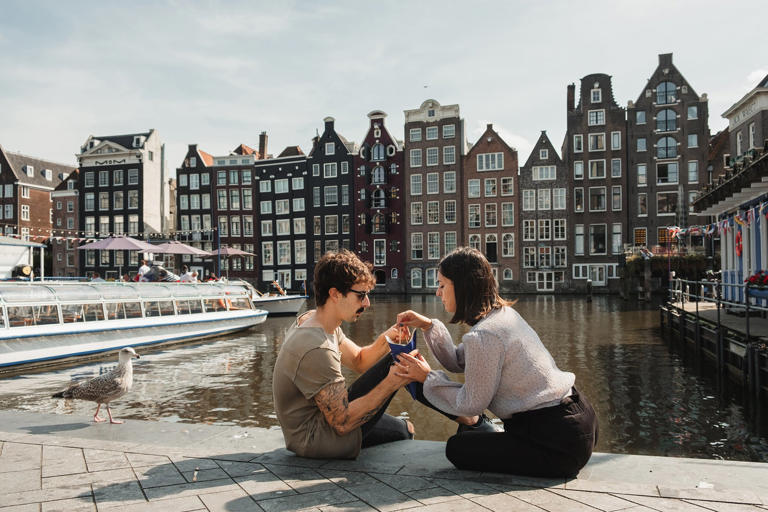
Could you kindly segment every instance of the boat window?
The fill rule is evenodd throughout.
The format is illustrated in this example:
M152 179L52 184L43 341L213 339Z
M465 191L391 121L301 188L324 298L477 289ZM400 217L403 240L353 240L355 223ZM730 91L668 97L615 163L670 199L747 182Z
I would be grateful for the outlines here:
M176 303L177 310L179 315L185 314L189 314L190 312L190 302L192 301L184 300L177 300Z
M232 298L229 310L245 310L252 309L251 302L246 298Z
M86 321L97 321L104 320L104 315L102 306L101 302L96 304L84 304L84 316Z
M54 288L56 296L62 301L75 302L95 301L101 299L101 295L97 287L85 284L67 284L65 285L59 285Z
M190 304L190 312L193 314L203 313L203 309L201 300L197 299L198 300L192 300L188 301Z
M160 301L159 304L160 311L162 316L171 316L175 315L174 304L173 306L173 301Z
M126 318L141 318L142 316L141 306L139 302L125 302L123 304L126 316Z
M148 317L160 316L160 311L159 302L145 302L144 304L145 312L145 316Z
M205 309L206 312L214 312L227 310L224 304L224 299L215 298L213 299L204 299Z
M85 317L83 313L83 304L61 304L62 312L62 316L64 323L80 322L85 321Z
M109 320L126 319L125 308L123 303L106 303L107 315L107 319Z
M40 303L55 300L55 295L48 287L40 286L30 286L25 283L5 283L0 285L0 296L6 302L15 302Z
M129 283L121 283L104 283L97 288L101 294L105 299L120 300L139 299L139 294L134 285Z
M59 322L58 317L58 310L56 305L45 305L25 306L11 306L7 307L8 320L10 327L19 327L41 325L55 324Z

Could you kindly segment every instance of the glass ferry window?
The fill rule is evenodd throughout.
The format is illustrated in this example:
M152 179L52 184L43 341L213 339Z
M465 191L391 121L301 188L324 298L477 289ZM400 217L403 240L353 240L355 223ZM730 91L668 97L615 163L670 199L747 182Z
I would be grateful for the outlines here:
M175 315L175 313L173 301L160 301L159 304L160 312L162 316L171 316Z
M205 308L206 312L214 312L221 311L226 309L223 304L223 299L212 298L210 299L205 299Z
M107 319L110 320L125 319L125 307L123 303L106 303Z
M85 317L83 313L83 304L62 304L62 317L64 323L80 322L85 321Z
M34 320L31 306L16 306L12 307L7 307L8 321L10 327L21 327L34 325Z
M190 305L190 313L193 314L203 313L203 308L201 300L197 299L192 300L188 301Z
M125 312L126 318L141 318L142 316L141 306L139 302L124 302L123 305Z
M55 304L44 304L33 306L34 323L37 325L59 324L58 308Z
M42 304L44 305L24 306L8 306L7 311L9 327L18 327L54 324L59 323L58 316L58 309L56 305L50 304Z
M102 305L100 302L95 304L84 304L84 316L86 321L95 321L104 320L104 315Z
M192 301L188 300L177 300L176 303L176 307L179 315L188 314L190 313L190 305Z
M250 301L246 298L235 298L231 299L230 310L246 310L251 309L251 305Z
M160 302L145 302L144 306L145 308L145 316L148 317L160 316Z

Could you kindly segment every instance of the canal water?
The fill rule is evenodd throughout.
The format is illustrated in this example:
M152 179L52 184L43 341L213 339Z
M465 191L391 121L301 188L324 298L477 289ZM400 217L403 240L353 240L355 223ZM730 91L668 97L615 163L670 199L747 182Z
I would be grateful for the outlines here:
M768 462L768 420L764 405L751 403L737 387L714 377L711 369L666 343L660 336L658 308L655 304L626 302L614 297L597 297L589 304L582 296L521 296L515 307L538 333L561 368L576 373L576 384L593 402L600 420L600 439L596 450L604 452L695 457ZM272 370L280 345L293 318L275 317L245 333L201 343L141 350L142 357L135 365L134 390L114 404L115 417L176 422L277 428L271 392ZM0 408L63 414L92 414L95 408L91 403L50 399L51 394L67 386L72 381L94 376L116 365L114 356L97 361L64 363L55 367L0 377ZM351 339L365 345L394 322L398 312L411 308L447 322L449 318L435 296L397 297L373 296L372 306L356 324L343 326ZM387 412L412 419L419 439L444 441L456 431L456 424L415 402L403 390L396 395ZM468 328L447 324L457 340ZM424 353L434 367L439 367L425 348Z

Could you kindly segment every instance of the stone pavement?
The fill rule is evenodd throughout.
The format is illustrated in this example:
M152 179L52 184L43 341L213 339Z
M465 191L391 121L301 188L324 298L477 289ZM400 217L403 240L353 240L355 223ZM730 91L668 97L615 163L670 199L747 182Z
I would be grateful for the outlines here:
M111 509L125 511L257 511L276 512L289 510L354 511L463 511L486 510L511 511L686 511L758 512L768 510L768 464L624 455L596 454L576 479L539 479L455 470L443 455L444 443L425 441L406 441L364 450L357 461L312 460L295 457L284 449L280 430L127 420L124 425L94 424L88 417L36 414L14 411L0 411L0 512L102 511Z

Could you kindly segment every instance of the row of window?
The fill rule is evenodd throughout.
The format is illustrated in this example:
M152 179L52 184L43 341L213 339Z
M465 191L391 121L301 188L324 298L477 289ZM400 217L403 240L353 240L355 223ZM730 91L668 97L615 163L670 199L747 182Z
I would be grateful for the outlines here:
M123 210L126 206L125 197L126 191L112 191L112 210ZM139 190L127 190L127 209L139 209ZM84 211L96 211L96 193L87 191L84 195ZM110 210L110 192L98 192L98 210L103 211Z
M602 179L606 178L606 159L588 160L588 175L589 179ZM615 158L611 160L611 178L620 178L622 171L621 159ZM580 180L584 179L584 161L578 160L580 161L574 161L574 179Z
M468 179L467 184L467 198L477 198L481 197L481 179ZM496 197L497 193L497 178L486 178L482 180L485 197ZM500 177L501 185L501 196L510 196L514 195L514 177Z
M606 145L605 133L588 133L588 151L605 151ZM611 150L621 150L622 131L614 131L610 133L611 139ZM584 151L583 134L573 134L573 142L574 152L578 153Z
M657 131L672 131L676 129L678 116L677 113L670 109L664 109L657 114L655 118L657 123ZM698 119L698 105L692 105L687 107L687 120L693 120ZM636 111L635 121L637 125L647 124L645 111Z
M523 241L535 241L562 240L566 240L566 219L535 219L533 220L523 220Z
M323 163L323 178L336 178L338 175L337 169L338 169L336 162L332 162L328 163ZM340 164L340 174L344 175L349 173L349 163L343 160ZM320 164L312 164L312 175L316 177L320 176ZM296 187L294 184L294 190Z
M74 212L74 201L70 200L68 202L67 200L66 210L69 214L70 213ZM55 204L56 210L62 210L63 206L63 202L57 200Z
M589 212L603 212L607 211L607 187L591 187L588 189L589 195ZM622 211L622 186L611 186L611 211ZM574 188L574 212L581 213L585 212L584 195L584 190L582 187Z
M656 150L656 157L661 159L676 158L678 155L678 142L674 137L668 136L660 138L655 146ZM687 148L698 148L698 134L689 134L687 137ZM647 151L647 138L638 138L636 149L639 152L643 152Z
M0 185L0 198L13 198L14 196L14 185L12 184L5 184L4 186Z
M243 236L248 237L253 236L253 216L242 216L242 223L240 216L220 216L217 218L218 224L219 236L224 237L232 236L233 237L238 237Z
M468 207L468 224L469 228L478 228L482 227L481 204L470 204ZM495 203L488 203L484 205L484 227L494 227L498 225L497 211L498 205ZM501 203L501 226L514 226L514 203L508 203Z
M426 194L436 194L440 193L440 173L426 173ZM443 193L456 193L456 175L455 171L448 171L443 173ZM420 195L424 192L423 187L423 174L412 174L410 177L410 196Z
M0 210L0 219L6 219L10 220L14 219L14 205L10 204L5 204ZM29 207L28 205L22 205L27 207L27 212ZM28 218L24 220L29 220Z
M67 229L74 229L75 225L75 218L71 216L69 216L66 220ZM60 228L63 227L63 221L61 217L57 217L56 220L56 227Z
M585 225L581 224L574 225L574 254L580 256L585 255L585 249L588 249L588 255L608 255L608 228L607 224L590 224L587 229L588 235L588 239L585 240ZM617 255L623 253L622 234L622 227L621 223L615 223L611 225L610 242L610 246L611 254Z
M110 186L110 174L112 174L112 181L111 185L116 186L124 185L124 170L120 169L116 169L112 171L106 170L98 171L98 173L94 171L88 171L84 173L84 186L89 188L95 186L96 175L98 174L98 186L102 187L106 186ZM127 185L137 185L139 182L139 169L127 169Z
M423 202L412 202L410 210L410 225L420 225L424 223ZM440 224L440 201L427 201L427 224ZM456 210L456 200L445 200L443 209L444 213L443 222L449 224L456 223L457 219Z
M656 215L660 216L665 215L676 215L679 209L682 212L683 208L679 206L679 195L677 191L668 191L666 192L657 192L656 196L657 200L656 209ZM648 208L647 193L637 193L638 207L638 216L648 216ZM689 208L689 213L693 213L693 200L695 199L697 192L689 192L688 196Z
M277 251L275 255L275 242L261 242L261 261L262 265L277 265L304 264L307 262L306 255L306 240L298 239L291 241L276 241ZM293 244L293 260L292 257L291 244Z
M553 189L525 189L522 191L523 207L523 211L534 211L539 210L543 211L552 210L566 210L566 188L555 188Z
M567 267L567 248L564 246L541 246L535 247L529 246L522 249L523 263L523 268L563 268Z
M98 231L100 236L119 235L129 234L134 235L140 233L139 224L139 215L128 215L126 224L124 215L116 215L114 216L104 216L98 217ZM85 219L84 229L86 236L96 236L97 217L87 216Z
M439 147L433 147L431 148L426 148L426 166L435 166L439 165ZM455 146L443 146L443 164L447 165L456 164L456 150ZM409 153L410 160L409 166L412 168L421 167L423 164L422 153L422 149L411 149Z
M427 237L427 246L426 259L433 260L438 260L444 255L450 253L457 247L457 233L454 231L443 233L444 243L443 251L441 252L440 232L432 232L426 233ZM417 260L424 259L424 233L412 233L410 241L410 251L411 259Z
M450 139L455 137L455 124L447 124L442 126L442 135L443 139ZM409 131L409 142L417 142L422 141L422 128L411 128ZM428 126L425 130L425 140L438 140L438 126Z

